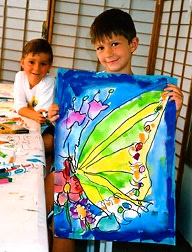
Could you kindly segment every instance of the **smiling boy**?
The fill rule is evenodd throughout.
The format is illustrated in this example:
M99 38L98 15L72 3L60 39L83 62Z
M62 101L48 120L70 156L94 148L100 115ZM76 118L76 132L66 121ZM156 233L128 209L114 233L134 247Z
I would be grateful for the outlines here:
M134 23L131 17L128 13L118 9L113 8L105 11L96 17L94 21L91 26L90 31L91 41L96 51L99 62L105 67L106 72L125 74L134 74L131 68L132 62L132 56L133 52L138 48L139 40L136 35L136 31ZM183 95L180 89L176 86L172 84L168 84L165 90L170 98L169 101L174 100L176 105L176 116L178 117L182 106L183 100Z
M16 111L19 115L27 117L32 119L41 124L42 132L47 127L46 120L47 120L43 114L43 112L47 112L50 105L53 101L54 91L54 85L55 81L54 77L49 75L48 73L52 65L53 59L53 54L52 49L50 45L46 40L42 39L35 39L30 41L24 46L20 63L23 70L16 73L14 85L14 107Z

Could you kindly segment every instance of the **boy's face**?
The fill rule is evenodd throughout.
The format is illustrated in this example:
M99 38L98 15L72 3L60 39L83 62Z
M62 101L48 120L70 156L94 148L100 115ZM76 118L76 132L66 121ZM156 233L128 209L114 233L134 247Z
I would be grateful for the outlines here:
M43 53L36 54L34 55L31 53L28 54L24 57L26 58L21 58L20 62L23 69L27 75L30 86L32 87L36 85L45 77L47 73L50 69L52 65L51 63L50 65L49 58L50 58L49 54Z
M94 46L96 50L97 56L101 64L105 67L107 73L108 72L127 74L132 74L131 67L131 63L132 53L136 50L138 43L138 38L134 38L130 44L129 44L127 39L123 36L121 35L117 35L117 36L112 33L112 38L106 37L103 38L103 41L96 41L95 45Z

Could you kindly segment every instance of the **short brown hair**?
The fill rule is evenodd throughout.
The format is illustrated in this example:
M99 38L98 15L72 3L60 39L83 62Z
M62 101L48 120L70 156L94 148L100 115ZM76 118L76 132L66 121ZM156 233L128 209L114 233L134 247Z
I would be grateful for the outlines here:
M39 39L34 39L29 41L24 47L22 53L22 58L23 58L30 53L34 54L33 55L41 53L45 53L50 55L49 63L51 64L53 61L53 54L52 49L48 41L44 39L38 38Z
M111 38L113 34L118 35L122 35L128 40L129 44L135 36L136 38L136 31L134 23L131 17L128 13L123 11L119 9L114 8L112 9L106 10L96 17L94 21L91 26L90 31L91 42L94 44L97 40L102 41L103 37L107 37Z

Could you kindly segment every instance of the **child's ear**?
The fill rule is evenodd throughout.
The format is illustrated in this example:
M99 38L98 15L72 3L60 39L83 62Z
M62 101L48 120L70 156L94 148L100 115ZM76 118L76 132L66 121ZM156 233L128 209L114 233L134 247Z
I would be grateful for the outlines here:
M48 73L51 68L52 68L53 62L49 64Z
M138 37L134 37L131 42L130 45L132 54L137 48L139 43L139 38Z
M20 60L20 64L23 69L24 66L24 60L21 56Z

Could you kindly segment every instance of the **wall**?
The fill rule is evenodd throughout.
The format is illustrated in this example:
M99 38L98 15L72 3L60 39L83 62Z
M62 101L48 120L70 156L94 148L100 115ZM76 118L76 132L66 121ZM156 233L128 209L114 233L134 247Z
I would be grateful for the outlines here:
M147 0L143 4L143 0L85 0L81 1L77 0L55 0L55 6L50 10L54 10L52 22L53 32L51 37L54 56L53 66L50 73L56 77L57 68L62 67L72 69L93 70L103 70L98 63L95 51L90 42L89 31L90 26L96 16L104 10L112 7L120 8L130 13L134 19L137 31L137 35L140 39L140 45L138 49L134 54L133 59L133 69L136 74L146 74L147 61L150 45L151 34L153 25L155 1ZM22 0L18 1L12 0L0 0L0 69L0 82L9 83L13 83L15 74L20 69L20 65L19 61L23 45L28 41L33 38L41 37L43 22L47 20L48 0Z
M0 70L0 82L7 83L13 83L15 77L15 73L20 70L20 62L21 52L24 44L28 41L32 39L41 37L43 21L45 21L47 16L47 8L48 0L21 0L17 1L13 0L0 0Z
M182 234L183 234L186 239L191 245L192 247L192 192L191 188L192 176L192 167L190 167L187 165L185 165L183 178L182 185L181 196L179 208L178 220L177 225L178 223L178 228Z

